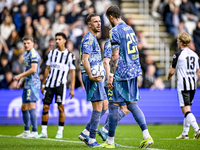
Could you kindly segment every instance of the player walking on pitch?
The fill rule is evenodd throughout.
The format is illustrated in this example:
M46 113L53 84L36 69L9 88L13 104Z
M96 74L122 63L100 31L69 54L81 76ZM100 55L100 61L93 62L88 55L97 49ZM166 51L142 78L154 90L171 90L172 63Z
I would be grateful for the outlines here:
M70 94L72 99L74 95L75 79L75 57L72 53L67 50L65 46L66 40L67 39L65 34L61 32L60 32L55 35L57 47L59 47L55 49L50 51L48 55L48 59L46 65L47 65L45 70L44 79L43 84L42 82L43 103L42 127L42 132L35 138L46 138L47 136L47 126L49 115L48 117L49 106L52 102L53 97L55 94L56 98L56 103L58 104L59 116L59 125L57 133L55 137L56 138L63 138L63 133L65 118L64 103L65 105L66 90L67 76L69 71L70 71L71 83L71 87Z
M107 96L108 94L107 81L108 77L109 79L110 67L109 63L111 59L111 44L109 39L108 42L107 40L104 46L104 57L103 62L106 73L106 79L104 81L104 86ZM98 130L98 134L100 135L104 142L105 141L106 141L108 136L109 124L108 122L109 118L109 113L106 120L105 126L101 128ZM122 102L119 104L120 108L118 111L119 118L118 116L118 122L126 115L130 112L129 111L127 108L126 102ZM120 145L115 143L115 146L120 146Z
M172 66L169 71L168 76L168 80L172 80L171 79L176 69L177 71L177 75L178 79L177 84L178 97L180 106L184 115L185 115L183 123L183 131L181 135L175 138L178 139L189 139L188 134L190 126L190 124L193 128L195 132L194 139L198 139L200 136L200 130L195 117L191 111L191 106L193 102L193 98L197 87L197 75L199 75L200 77L200 71L199 66L200 61L198 56L195 52L188 48L188 46L191 41L191 36L184 32L178 35L177 41L178 47L178 48L182 50L178 52L173 55L173 59Z
M19 89L25 80L22 97L22 107L21 107L23 115L24 127L24 132L21 134L16 136L19 137L30 137L28 138L34 137L38 135L37 128L37 121L35 107L36 109L36 102L39 98L39 92L41 84L39 76L40 63L41 59L39 54L38 53L33 47L34 46L33 37L29 36L24 36L23 39L24 47L26 51L24 54L24 56L25 72L22 73L18 75L13 78L15 80L20 80L17 85L18 90ZM31 119L32 127L32 133L30 133L30 125L29 123Z
M106 10L106 15L110 22L113 27L109 32L109 36L111 44L112 54L110 62L110 71L108 80L107 85L109 89L108 91L109 109L109 131L107 141L98 147L111 148L115 148L114 141L114 136L118 121L118 108L120 102L126 102L128 110L131 112L142 130L143 134L143 140L140 145L140 148L146 148L154 143L149 133L144 115L138 106L136 102L139 98L139 93L137 85L137 77L142 74L140 65L139 60L139 53L137 49L137 43L135 34L132 28L124 23L121 19L121 12L118 6L111 6ZM115 81L113 81L113 77L115 77Z

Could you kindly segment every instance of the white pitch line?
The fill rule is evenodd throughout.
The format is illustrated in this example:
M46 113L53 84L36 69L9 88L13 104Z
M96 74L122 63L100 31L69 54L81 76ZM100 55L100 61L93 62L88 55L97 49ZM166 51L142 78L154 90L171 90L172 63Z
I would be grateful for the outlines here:
M62 140L47 138L40 138L40 140L44 140L55 141L65 142L72 143L76 143L85 144L83 142L79 141L74 141L66 140ZM6 137L19 138L19 137L7 135L0 135L0 137ZM36 138L22 138L25 139L35 139L38 140Z
M73 143L86 144L80 141L76 141L64 140L53 139L49 138L39 138L40 141L41 140L51 141L55 141L58 142L56 141L60 142ZM6 137L19 138L19 137L7 135L0 135L0 137ZM137 148L138 150L138 147L128 146L123 146L123 145L120 147L127 148ZM166 150L164 149L152 148L148 148L148 150ZM22 138L25 139L32 139L39 140L35 138ZM129 139L127 138L126 138L124 139Z
M166 140L164 141L170 140L168 141L173 140L178 140L175 138L154 138L160 140ZM138 140L138 138L114 138L117 139L125 140L129 140L133 139L134 140ZM197 140L195 139L191 139L193 138L189 139L190 140ZM189 140L187 139L180 139L183 140Z

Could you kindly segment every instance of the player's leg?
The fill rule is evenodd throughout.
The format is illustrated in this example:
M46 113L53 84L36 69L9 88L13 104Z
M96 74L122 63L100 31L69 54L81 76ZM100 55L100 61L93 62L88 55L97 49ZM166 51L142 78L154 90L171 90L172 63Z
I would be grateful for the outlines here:
M109 118L109 114L108 114L105 124L106 125L98 130L98 134L102 137L103 141L107 141L106 140L108 136L109 124L108 122ZM128 111L127 106L125 102L122 102L119 104L120 108L118 111L118 122L126 115L129 113L129 109ZM117 147L117 144L116 145Z
M32 132L26 136L28 137L26 138L32 138L38 135L37 128L37 120L35 108L36 107L36 103L31 103L33 102L27 104L28 106L30 117L32 128Z
M146 148L153 144L154 143L153 140L150 135L148 130L146 122L145 117L142 111L137 104L136 100L140 99L139 92L137 84L137 78L132 78L134 79L129 80L125 83L124 84L124 91L123 96L128 98L124 99L127 101L127 107L128 109L132 114L136 121L140 127L142 131L143 135L143 140L140 144L140 148ZM127 91L128 94L124 93Z
M118 115L118 110L119 104L117 103L109 103L109 121L108 119L109 125L109 129L107 141L109 145L113 145L114 143L114 138L115 132L117 125L119 116Z
M117 126L118 120L118 111L119 103L109 103L109 113L108 117L109 116L108 120L109 126L109 130L107 139L104 143L99 146L99 147L106 148L115 148L114 138L115 132Z
M43 106L42 121L42 129L41 133L37 136L34 138L46 138L48 137L47 130L47 126L49 117L48 113L49 109L49 106L52 102L53 97L54 93L53 88L48 88L46 86L43 94Z
M32 132L28 135L26 136L29 137L34 137L38 135L37 128L37 124L36 109L35 111L36 106L36 102L39 98L39 89L35 89L35 87L31 87L33 88L28 89L28 96L30 97L29 99L27 98L28 105L29 115L30 113L30 118L32 126Z
M63 134L64 126L65 118L64 105L62 104L58 104L59 116L59 124L57 133L55 137L56 138L63 138Z
M87 146L91 147L95 147L99 145L101 145L96 142L96 131L97 131L101 115L102 115L103 102L102 101L107 99L107 97L104 89L103 82L95 82L91 81L86 73L82 74L82 79L84 84L85 90L86 88L87 101L91 101L92 103L93 109L92 114L90 120L90 125L87 130L87 132L85 128L84 131L79 134L79 139L87 144Z
M185 117L184 116L183 127L183 131L181 135L175 138L178 139L189 139L188 134L190 126L190 125L187 121Z
M108 109L108 99L107 99L103 101L103 104L101 113L101 117L105 114Z
M127 107L131 112L136 121L140 127L142 131L143 135L143 141L141 142L139 147L142 148L147 148L153 144L154 143L153 140L150 135L148 130L146 122L145 117L142 111L138 106L136 102L131 102L127 104Z
M30 118L28 108L28 106L26 102L26 96L27 90L25 89L23 89L22 100L22 104L21 108L23 117L24 127L24 132L16 136L19 137L26 137L30 132L30 126L29 122Z
M63 138L64 123L65 121L65 114L64 107L66 95L66 84L62 84L54 90L56 90L56 103L58 104L59 116L59 122L57 134L56 134L55 138Z
M117 126L119 115L119 110L118 112L119 104L119 103L124 101L124 99L120 96L119 89L116 85L116 81L114 81L113 83L115 87L114 89L113 87L113 90L108 89L108 93L109 107L108 121L109 127L108 137L106 141L105 143L104 141L104 143L100 145L100 147L109 148L115 148L114 138L115 132Z
M105 114L108 108L108 100L107 99L103 101L103 107L101 113L101 117ZM85 128L82 132L86 135L89 136L90 130L91 121L89 121Z
M146 148L153 144L153 140L150 135L148 130L146 122L145 117L142 111L138 106L136 102L130 102L132 103L128 103L127 106L128 108L131 112L136 121L140 127L142 131L143 135L143 140L140 144L140 148Z
M92 102L93 109L90 121L91 123L90 127L90 131L89 140L87 145L89 146L87 147L94 147L99 145L96 141L96 134L100 120L102 108L102 103L104 102L100 101L95 101L97 102Z
M179 101L182 111L185 116L186 121L192 126L195 132L194 139L198 139L200 136L200 132L199 127L196 121L196 119L192 112L191 111L191 104L192 106L194 96L195 90L191 91L178 91Z
M198 139L200 136L200 132L199 127L196 121L196 119L192 112L191 113L191 109L190 106L186 106L182 107L182 110L185 116L186 121L192 126L195 132L194 139Z

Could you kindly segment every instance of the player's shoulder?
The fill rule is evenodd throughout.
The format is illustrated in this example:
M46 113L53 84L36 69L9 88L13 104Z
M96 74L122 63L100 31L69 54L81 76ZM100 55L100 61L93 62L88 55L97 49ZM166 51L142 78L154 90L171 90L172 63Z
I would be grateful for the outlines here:
M66 47L65 53L71 57L75 56L75 53L73 51L69 51Z
M190 49L189 49L192 54L196 57L199 58L198 54L192 50Z
M116 26L112 28L109 32L113 33L118 32L118 26Z
M180 51L175 52L173 56L173 59L178 59L178 58L183 51L182 50L178 50Z
M50 50L48 54L51 54L51 56L54 52L59 51L56 47L55 49Z
M104 47L112 46L111 45L110 40L107 40L105 43Z
M94 40L96 37L90 32L88 32L84 37L83 36L84 40Z
M33 48L30 50L30 52L32 57L39 57L40 56L38 52L38 51Z

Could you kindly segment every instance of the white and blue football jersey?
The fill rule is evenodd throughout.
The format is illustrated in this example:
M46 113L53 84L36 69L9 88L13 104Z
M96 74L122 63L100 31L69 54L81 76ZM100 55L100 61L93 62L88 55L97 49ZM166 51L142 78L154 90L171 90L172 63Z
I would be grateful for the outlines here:
M109 35L110 40L111 44L111 49L119 47L119 59L117 67L114 75L117 82L118 81L129 80L141 75L142 74L141 67L139 60L139 53L137 47L137 41L136 36L132 28L123 22L122 22L110 30Z
M39 77L39 73L40 67L41 58L38 52L33 48L34 49L29 50L31 51L26 51L24 54L24 61L25 67L25 71L29 70L31 68L31 64L33 63L37 63L38 64L37 71L34 73L30 75L25 77L25 81L24 88L27 89L33 87L39 89L40 89L41 83L39 82L41 82Z
M101 50L97 40L95 36L90 32L88 32L83 38L81 42L80 49L80 57L81 61L80 63L81 73L82 73L86 72L83 66L82 61L82 57L83 53L86 53L90 55L89 61L90 65L91 68L96 65L101 65Z

